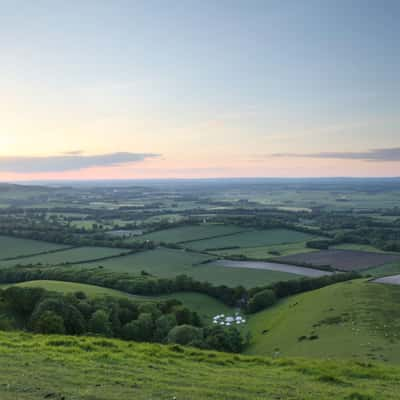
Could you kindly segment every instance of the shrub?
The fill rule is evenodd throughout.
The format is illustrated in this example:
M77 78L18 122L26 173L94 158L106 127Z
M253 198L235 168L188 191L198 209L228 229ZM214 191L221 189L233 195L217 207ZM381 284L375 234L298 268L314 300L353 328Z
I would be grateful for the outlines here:
M63 318L59 315L52 311L44 311L33 323L33 327L34 331L38 333L49 334L61 334L65 333L65 329L64 322Z
M180 325L182 326L177 326L172 329L169 333L167 339L168 343L176 343L182 345L187 345L192 342L198 341L203 339L203 330L190 325Z
M88 327L90 332L93 333L100 334L106 336L111 336L112 332L111 323L110 323L108 314L103 310L100 309L93 313L93 314L89 321Z
M272 305L276 302L276 296L274 291L270 289L266 289L257 293L249 300L247 308L248 308L248 312L253 313L259 311L268 307Z

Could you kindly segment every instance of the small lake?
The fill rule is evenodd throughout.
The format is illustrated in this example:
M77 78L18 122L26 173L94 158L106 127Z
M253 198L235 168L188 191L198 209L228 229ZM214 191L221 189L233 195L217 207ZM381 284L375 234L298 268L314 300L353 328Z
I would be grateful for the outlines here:
M276 263L272 262L256 261L244 261L222 260L218 260L212 263L222 267L235 268L239 268L258 269L276 271L284 272L310 277L318 277L328 275L332 275L332 272L328 271L311 268L303 267L287 264Z

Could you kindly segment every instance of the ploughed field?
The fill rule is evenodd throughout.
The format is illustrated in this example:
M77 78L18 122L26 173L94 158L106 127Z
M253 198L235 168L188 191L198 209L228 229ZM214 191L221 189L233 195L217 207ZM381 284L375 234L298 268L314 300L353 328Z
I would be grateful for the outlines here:
M368 252L364 251L330 249L313 252L296 254L280 257L279 260L283 262L316 266L329 266L335 269L343 271L359 271L398 261L400 261L400 255L389 253Z

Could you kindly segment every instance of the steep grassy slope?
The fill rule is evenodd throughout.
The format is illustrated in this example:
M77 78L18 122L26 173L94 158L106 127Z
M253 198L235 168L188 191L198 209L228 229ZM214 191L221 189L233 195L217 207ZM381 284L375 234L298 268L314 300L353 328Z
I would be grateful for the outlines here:
M365 280L356 280L337 284L314 291L305 293L285 299L272 308L254 315L249 322L249 328L252 333L253 343L247 350L248 354L291 356L318 357L352 358L359 360L380 360L399 363L400 359L400 287L395 287L369 282Z
M115 400L126 399L145 400L154 399L205 400L256 400L264 399L307 400L333 399L338 400L398 400L398 388L400 384L400 368L380 365L329 361L275 360L202 351L178 346L169 347L160 345L140 344L95 338L80 338L57 336L39 336L11 333L0 333L0 399L5 400L41 400L45 398L57 400Z

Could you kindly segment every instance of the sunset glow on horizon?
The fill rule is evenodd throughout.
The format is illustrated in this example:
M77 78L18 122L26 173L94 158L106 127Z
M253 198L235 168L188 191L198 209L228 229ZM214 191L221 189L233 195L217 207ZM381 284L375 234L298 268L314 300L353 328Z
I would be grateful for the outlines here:
M369 5L362 1L321 3L315 0L300 2L229 1L211 2L121 2L94 1L65 3L16 1L6 4L0 18L1 50L0 77L0 181L189 178L246 177L273 177L400 176L400 78L400 55L397 42L400 32L395 15L400 15L400 4L390 0L382 7Z

